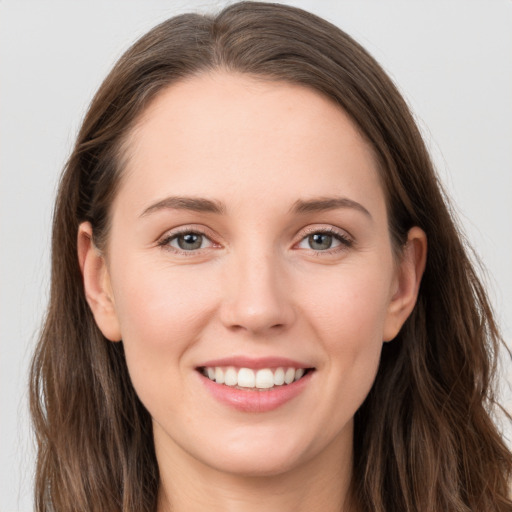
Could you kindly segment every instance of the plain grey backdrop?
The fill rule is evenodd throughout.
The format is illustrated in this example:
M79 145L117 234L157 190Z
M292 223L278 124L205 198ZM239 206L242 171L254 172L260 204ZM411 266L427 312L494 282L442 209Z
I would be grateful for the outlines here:
M155 24L172 15L190 10L215 11L226 5L221 1L168 1L164 0L82 1L0 0L0 512L27 512L32 510L31 490L34 460L27 408L27 369L48 296L50 227L53 200L58 178L90 99L116 58L135 40ZM412 107L466 233L486 267L491 296L508 344L512 338L512 2L508 0L316 0L283 1L310 10L337 24L364 45L390 73ZM504 362L503 401L510 408L511 363Z

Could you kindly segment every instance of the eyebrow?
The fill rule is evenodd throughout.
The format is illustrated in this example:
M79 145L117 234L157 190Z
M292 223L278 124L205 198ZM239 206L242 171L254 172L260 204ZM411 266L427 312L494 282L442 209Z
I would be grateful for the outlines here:
M189 210L190 211L219 214L224 214L226 210L225 206L221 202L204 198L196 197L171 196L152 204L143 211L140 217L144 217L156 211L167 209ZM371 219L372 217L368 210L362 205L355 201L345 197L321 197L305 200L299 199L291 207L290 212L296 214L304 214L331 210L343 208L349 208L357 210L363 213Z
M291 209L292 213L302 214L326 211L343 208L347 208L354 209L361 212L371 219L373 219L369 211L361 204L355 201L345 197L320 197L318 198L314 198L307 200L297 200L293 205Z
M173 196L166 198L151 205L144 210L140 216L143 217L160 210L167 209L190 210L190 211L212 213L219 214L223 214L225 211L223 204L217 201L204 198L188 197Z

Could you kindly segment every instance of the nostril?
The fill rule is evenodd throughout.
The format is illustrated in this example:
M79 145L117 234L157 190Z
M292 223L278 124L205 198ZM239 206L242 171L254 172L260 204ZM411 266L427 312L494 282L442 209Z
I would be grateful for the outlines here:
M271 332L276 333L281 331L285 329L286 327L284 323L280 323L268 326L264 324L256 324L247 322L245 325L240 324L236 324L227 326L231 331L236 332L242 332L244 331L256 333L264 332L268 333Z

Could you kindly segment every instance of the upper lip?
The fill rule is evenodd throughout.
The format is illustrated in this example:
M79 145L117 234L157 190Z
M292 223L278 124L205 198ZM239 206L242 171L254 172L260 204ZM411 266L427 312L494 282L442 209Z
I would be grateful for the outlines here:
M198 368L207 367L226 367L230 366L240 368L260 369L267 368L277 368L281 367L286 368L293 368L297 369L302 368L312 368L312 365L287 358L277 357L269 357L255 358L243 356L233 356L224 358L207 361L197 366Z

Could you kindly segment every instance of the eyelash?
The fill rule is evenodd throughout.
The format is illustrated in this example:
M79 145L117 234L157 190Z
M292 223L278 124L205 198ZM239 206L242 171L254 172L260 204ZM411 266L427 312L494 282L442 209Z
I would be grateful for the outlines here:
M302 234L301 238L299 242L300 243L310 236L316 234L330 235L341 244L336 247L331 248L324 250L319 250L309 249L317 256L328 255L332 255L346 250L350 248L354 245L354 240L347 235L344 234L333 228L316 228L312 227L307 229Z
M294 244L294 247L302 242L308 237L315 234L329 235L339 242L339 246L323 250L308 249L318 256L336 254L350 248L354 245L353 239L348 236L341 233L333 228L308 228L302 235L298 243ZM192 256L196 255L205 249L187 250L181 250L170 245L172 241L183 235L197 235L206 238L214 247L219 245L212 241L210 237L203 231L199 229L186 228L170 233L158 242L158 246L173 253L186 256Z
M170 245L171 242L181 236L186 235L197 235L206 238L213 246L217 246L205 232L200 229L183 228L185 229L180 229L169 234L159 241L157 245L164 249L179 255L188 256L193 256L198 254L203 249L191 250L181 250L177 248Z

